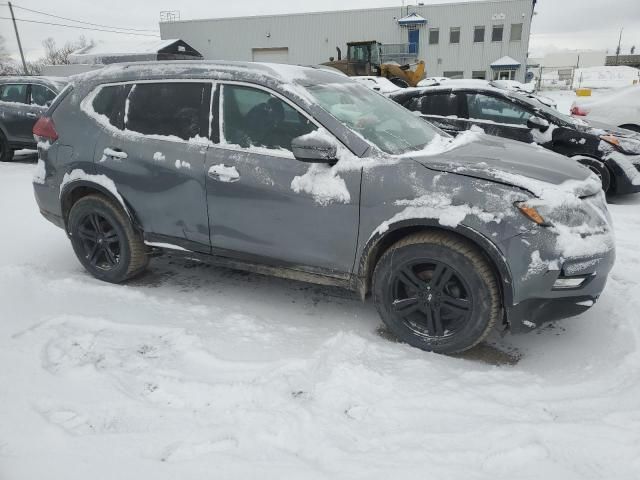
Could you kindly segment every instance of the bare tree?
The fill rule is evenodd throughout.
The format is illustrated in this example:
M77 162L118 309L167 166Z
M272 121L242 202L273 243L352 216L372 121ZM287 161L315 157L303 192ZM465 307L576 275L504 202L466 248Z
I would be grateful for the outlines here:
M0 36L0 75L11 75L18 74L19 70L16 62L12 59L7 50L4 37Z
M43 59L44 63L50 65L60 65L69 64L69 55L77 50L94 44L93 40L87 40L85 36L80 36L78 40L71 42L66 42L63 47L58 47L54 39L50 37L44 40L42 44L45 50L45 55Z

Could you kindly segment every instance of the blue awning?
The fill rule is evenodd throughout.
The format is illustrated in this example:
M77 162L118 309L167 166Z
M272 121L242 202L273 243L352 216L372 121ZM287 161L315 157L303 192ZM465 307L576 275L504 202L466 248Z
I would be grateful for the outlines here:
M413 12L413 13L399 19L398 24L402 26L423 25L427 23L426 19L417 13Z

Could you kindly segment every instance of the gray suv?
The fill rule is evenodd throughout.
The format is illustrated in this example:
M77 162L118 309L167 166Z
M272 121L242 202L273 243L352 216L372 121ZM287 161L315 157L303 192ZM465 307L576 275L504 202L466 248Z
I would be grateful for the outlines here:
M269 64L176 62L115 65L77 78L33 128L39 143L39 159L33 184L42 215L66 231L79 261L95 278L120 283L144 271L152 256L165 252L259 273L348 288L373 299L385 324L400 339L425 350L447 353L463 351L480 342L494 326L524 332L544 321L578 314L593 305L601 293L614 260L613 234L601 184L589 170L548 150L471 131L453 138L377 93L341 75L319 69Z
M0 77L0 161L12 161L14 150L24 148L36 148L32 133L32 129L38 117L45 113L57 95L67 83L67 79L31 76L21 77Z

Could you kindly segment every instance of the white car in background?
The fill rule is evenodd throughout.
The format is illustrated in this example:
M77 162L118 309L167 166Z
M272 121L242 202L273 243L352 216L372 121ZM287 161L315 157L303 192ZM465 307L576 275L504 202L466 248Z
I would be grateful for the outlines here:
M352 79L370 88L383 94L387 94L401 89L401 88L386 78L382 77L374 76L353 76Z
M604 123L635 131L640 133L640 85L633 85L623 88L614 90L606 94L593 98L586 97L578 98L573 104L571 108L571 114L575 117L584 117L588 120L593 120Z
M428 77L418 82L417 87L423 87L434 86L446 81L450 80L449 79L448 77Z

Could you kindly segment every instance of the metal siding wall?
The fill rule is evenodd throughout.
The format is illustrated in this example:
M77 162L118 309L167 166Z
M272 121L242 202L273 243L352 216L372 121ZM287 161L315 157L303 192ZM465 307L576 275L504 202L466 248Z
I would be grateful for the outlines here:
M337 57L335 47L339 46L346 56L346 42L361 40L377 40L383 43L407 43L407 30L398 26L397 21L407 11L397 7L389 8L272 16L185 21L160 24L161 38L180 38L202 53L205 59L251 61L253 48L268 48L289 47L289 62L296 64L315 64L327 61L331 56ZM420 29L420 57L427 62L427 75L440 75L445 71L464 71L465 77L471 77L472 71L485 70L490 76L490 63L507 54L523 64L515 78L522 81L525 73L531 20L532 0L498 0L492 1L410 7L410 11L415 11L427 19L427 25ZM502 43L491 43L490 38L492 25L500 23L505 25ZM522 40L518 42L509 42L511 23L523 23ZM473 44L473 27L484 24L486 41L482 44ZM430 26L440 28L440 44L429 46L427 30ZM449 27L461 27L461 44L449 45ZM505 14L505 20L492 21L493 14Z

